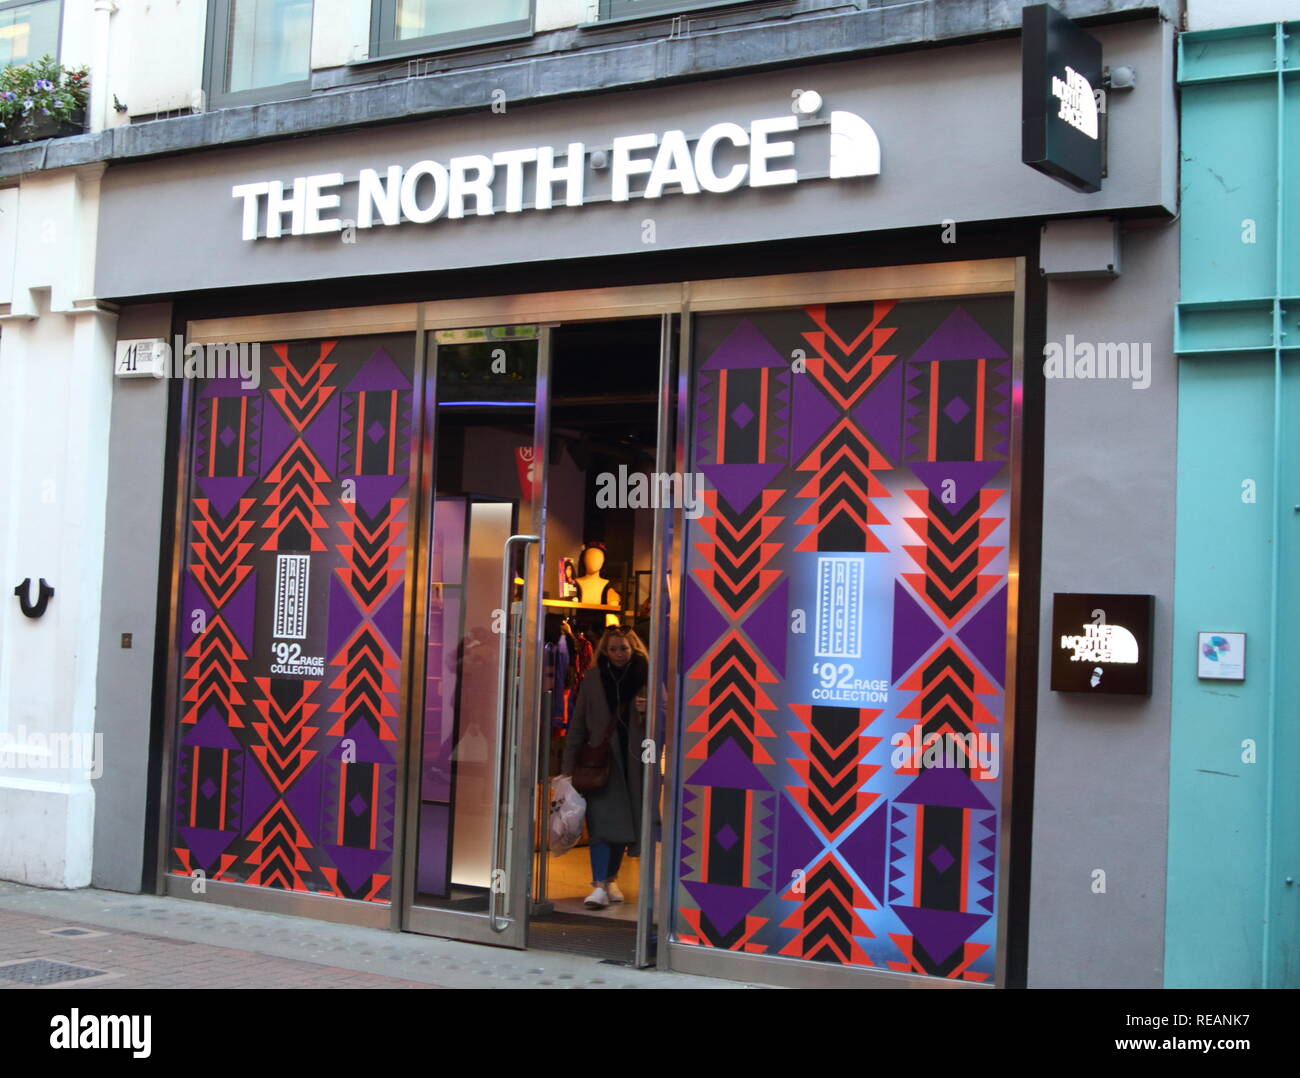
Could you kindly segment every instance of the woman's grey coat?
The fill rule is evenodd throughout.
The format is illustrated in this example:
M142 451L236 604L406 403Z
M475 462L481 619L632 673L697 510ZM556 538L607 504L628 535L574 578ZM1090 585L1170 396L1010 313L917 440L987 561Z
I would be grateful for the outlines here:
M608 784L601 790L587 795L587 823L590 839L594 842L630 845L629 855L638 858L642 816L643 767L641 760L642 742L646 735L645 717L630 706L626 758L618 759L616 735L610 743L610 776ZM569 723L562 766L563 773L571 775L578 761L579 753L588 742L597 746L613 733L615 720L604 692L599 667L595 664L583 679Z

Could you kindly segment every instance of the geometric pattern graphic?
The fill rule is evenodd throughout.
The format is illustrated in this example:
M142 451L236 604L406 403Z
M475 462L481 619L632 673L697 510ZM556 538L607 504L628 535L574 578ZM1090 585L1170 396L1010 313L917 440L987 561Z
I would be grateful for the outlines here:
M684 707L674 932L678 942L783 958L977 982L993 980L997 942L997 860L1001 841L1009 569L1013 306L1009 296L817 305L795 310L696 316L691 469L704 476L703 512L687 522L683 628Z
M396 793L399 690L406 660L402 629L407 599L407 528L413 457L413 340L409 334L262 345L259 387L245 387L239 378L211 379L194 386L194 420L188 433L193 466L186 516L178 648L182 665L169 864L172 873L261 887L382 903L390 902Z

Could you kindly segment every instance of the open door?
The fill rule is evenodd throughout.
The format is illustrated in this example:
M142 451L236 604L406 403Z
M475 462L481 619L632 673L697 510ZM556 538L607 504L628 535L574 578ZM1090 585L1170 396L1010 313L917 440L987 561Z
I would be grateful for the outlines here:
M520 948L526 943L536 764L536 723L525 720L540 708L541 600L545 491L547 330L532 325L437 331L429 335L428 426L424 448L426 531L420 583L423 674L411 698L420 747L413 754L413 776L403 924L410 931Z

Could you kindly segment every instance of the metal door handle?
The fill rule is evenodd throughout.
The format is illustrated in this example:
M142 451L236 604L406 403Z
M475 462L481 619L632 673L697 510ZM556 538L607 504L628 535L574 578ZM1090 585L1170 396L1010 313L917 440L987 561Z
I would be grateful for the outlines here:
M515 544L540 543L540 537L535 535L511 535L503 546L501 609L504 620L498 668L499 702L494 777L492 840L491 852L492 864L489 893L489 919L492 930L499 933L506 931L511 921L500 914L500 897L505 891L505 870L500 848L501 802L502 773L507 736L513 737L513 723L507 723L507 714L513 702L511 682L507 677L510 654L510 620L511 594L513 586L512 549ZM526 558L523 570L526 580L527 564ZM513 804L513 781L511 787L511 801Z

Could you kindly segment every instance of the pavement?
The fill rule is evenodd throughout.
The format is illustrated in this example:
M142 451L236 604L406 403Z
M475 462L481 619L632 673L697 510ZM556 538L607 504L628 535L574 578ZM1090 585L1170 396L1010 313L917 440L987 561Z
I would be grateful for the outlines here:
M0 988L186 988L550 988L731 989L757 986L658 970L637 970L587 957L530 950L520 951L240 909L199 901L89 889L67 891L49 890L0 881Z

